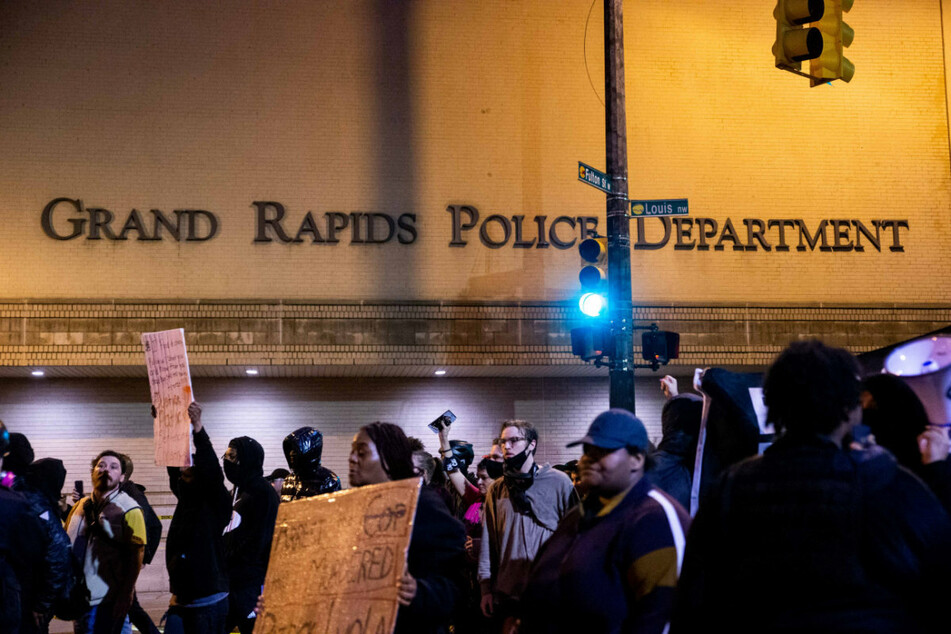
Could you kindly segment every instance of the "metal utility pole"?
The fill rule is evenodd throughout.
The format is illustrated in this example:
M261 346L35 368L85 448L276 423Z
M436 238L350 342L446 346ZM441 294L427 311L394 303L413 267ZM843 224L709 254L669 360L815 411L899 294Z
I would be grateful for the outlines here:
M622 0L604 0L606 139L606 171L613 177L612 192L607 197L608 278L609 286L608 302L613 342L612 363L610 369L610 407L635 411L633 347L633 317L628 187Z

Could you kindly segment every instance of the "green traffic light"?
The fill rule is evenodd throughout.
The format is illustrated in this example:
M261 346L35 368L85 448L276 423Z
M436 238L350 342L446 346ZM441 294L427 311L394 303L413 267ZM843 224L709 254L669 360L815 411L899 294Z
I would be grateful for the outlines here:
M606 307L606 300L604 296L598 293L589 292L583 294L579 300L579 307L582 313L590 317L600 317Z

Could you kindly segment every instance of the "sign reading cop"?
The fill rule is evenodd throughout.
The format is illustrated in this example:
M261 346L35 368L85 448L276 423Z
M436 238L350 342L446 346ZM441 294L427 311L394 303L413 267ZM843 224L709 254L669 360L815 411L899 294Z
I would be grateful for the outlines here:
M413 526L420 485L419 479L407 479L356 488L279 505L264 590L265 607L255 623L255 634L283 634L289 632L315 634L327 632L388 634L393 631L398 610L397 583L403 572Z

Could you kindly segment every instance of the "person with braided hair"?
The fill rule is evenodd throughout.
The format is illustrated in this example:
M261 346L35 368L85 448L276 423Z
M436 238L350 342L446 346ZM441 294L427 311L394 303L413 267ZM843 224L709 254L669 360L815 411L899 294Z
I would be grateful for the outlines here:
M396 634L442 634L449 631L450 621L463 594L464 548L465 533L462 524L453 517L439 495L429 487L423 486L420 491L406 565L399 583L398 598L400 606L395 627ZM413 450L408 438L399 426L389 423L375 422L361 428L354 437L349 458L349 486L359 487L414 477Z

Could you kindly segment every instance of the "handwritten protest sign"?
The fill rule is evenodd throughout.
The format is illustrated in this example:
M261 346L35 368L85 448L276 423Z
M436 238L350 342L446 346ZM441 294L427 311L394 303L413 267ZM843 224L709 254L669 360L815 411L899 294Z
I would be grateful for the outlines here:
M357 488L280 505L277 518L264 590L265 609L256 620L254 634L325 634L391 634L394 627L398 608L397 583L402 574L411 535L420 484L419 479L408 479Z
M192 389L183 329L141 334L145 352L152 402L157 412L154 425L155 464L159 466L191 466L190 433L191 428L187 409L192 400Z

